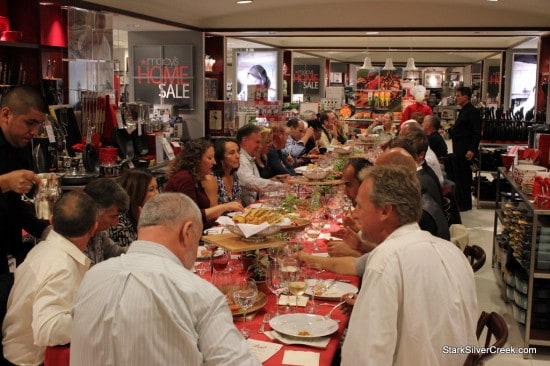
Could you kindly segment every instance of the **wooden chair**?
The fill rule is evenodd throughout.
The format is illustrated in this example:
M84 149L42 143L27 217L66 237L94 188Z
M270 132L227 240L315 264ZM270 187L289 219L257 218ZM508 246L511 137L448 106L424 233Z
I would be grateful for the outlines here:
M474 272L477 272L484 264L486 260L486 254L484 250L480 246L474 245L467 245L464 249L464 253L469 260Z
M485 328L486 332L485 343L482 345L487 349L491 347L499 348L503 347L507 340L508 336L508 330L507 323L501 315L495 312L488 313L483 311L477 323L476 336L479 339ZM481 365L485 359L492 355L489 353L470 353L465 361L464 366L472 366ZM494 339L493 343L490 342Z

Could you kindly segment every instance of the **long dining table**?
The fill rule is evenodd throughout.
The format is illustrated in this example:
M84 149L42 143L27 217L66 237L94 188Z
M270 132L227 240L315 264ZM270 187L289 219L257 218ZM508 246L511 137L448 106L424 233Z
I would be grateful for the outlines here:
M348 323L349 317L338 308L331 313L331 318L338 322L338 327L337 331L330 335L330 340L325 348L313 348L315 347L296 344L283 344L281 349L268 359L263 362L263 365L286 365L283 361L287 351L292 351L311 352L319 354L319 362L310 365L330 366L340 346L341 340ZM279 341L272 339L267 335L258 332L263 322L264 314L269 313L271 316L277 309L280 312L290 311L283 305L278 305L276 296L266 289L267 303L263 307L248 315L245 325L249 331L251 340L279 343ZM327 241L329 228L327 225L323 231L319 239L315 240L315 247L312 241L308 241L304 242L304 250L310 252L314 251L319 255L327 255ZM359 287L359 277L336 274L328 271L323 271L319 276L324 280L333 280L333 279ZM324 316L340 301L334 297L331 301L316 299L315 314ZM240 264L239 253L233 253L229 266L233 276L238 276L245 277L245 271ZM243 315L234 316L234 324L240 330L243 326ZM307 307L291 307L290 313L294 312L307 314ZM207 280L211 280L211 273L208 271L202 276ZM268 331L272 330L269 324L265 324L265 330Z

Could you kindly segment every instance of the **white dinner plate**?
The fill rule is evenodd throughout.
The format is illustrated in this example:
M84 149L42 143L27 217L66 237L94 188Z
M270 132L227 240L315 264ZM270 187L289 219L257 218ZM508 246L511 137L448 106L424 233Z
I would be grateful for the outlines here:
M303 171L307 170L307 165L303 165L305 166L300 166L295 168L294 171L295 169L296 174L303 174Z
M332 319L326 319L324 316L312 314L294 313L296 314L285 314L271 319L269 323L271 327L278 332L287 335L303 338L310 338L326 336L338 331L338 323Z
M199 261L206 260L210 259L211 253L207 248L203 246L199 246L197 252L197 256L196 260ZM222 255L224 251L220 248L219 248L214 252L214 257L218 257Z
M329 288L321 293L315 292L315 298L320 300L327 301L339 301L342 295L349 293L358 293L358 288L352 284L344 282L337 281L331 284L332 280L322 280L327 284L328 282ZM310 296L312 295L311 284L306 291L306 295Z

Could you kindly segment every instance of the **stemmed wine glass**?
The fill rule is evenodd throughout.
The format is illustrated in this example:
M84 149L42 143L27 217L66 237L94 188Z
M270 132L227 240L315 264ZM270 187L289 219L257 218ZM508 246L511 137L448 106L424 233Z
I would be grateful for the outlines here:
M288 287L291 293L295 295L295 312L298 308L298 297L303 295L308 287L306 275L302 271L298 270L294 275L292 279L288 283Z
M308 263L308 286L311 290L311 304L308 309L308 313L315 313L316 309L315 298L315 293L318 289L319 283L322 281L321 274L323 270L320 264L316 263Z
M279 299L280 295L288 290L285 281L283 280L281 272L275 260L271 260L266 274L266 285L271 292L276 296L276 307L275 316L279 316Z
M296 258L290 257L286 257L282 262L280 268L281 277L284 282L286 289L290 291L289 285L291 281L293 281L300 267L299 262ZM288 311L290 305L287 296L287 302L286 306ZM286 291L287 295L288 297L288 291Z
M246 338L248 338L250 334L246 326L246 318L247 310L252 307L255 301L258 294L256 283L253 279L240 279L236 284L235 289L233 293L233 298L235 302L239 307L243 309L243 325L241 329L241 334Z

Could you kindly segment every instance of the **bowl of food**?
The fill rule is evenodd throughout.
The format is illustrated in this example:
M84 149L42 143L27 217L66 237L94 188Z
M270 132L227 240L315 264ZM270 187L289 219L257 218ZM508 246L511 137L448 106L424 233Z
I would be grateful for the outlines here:
M329 172L329 170L317 168L313 169L307 169L302 172L303 176L311 180L321 180L326 178Z

